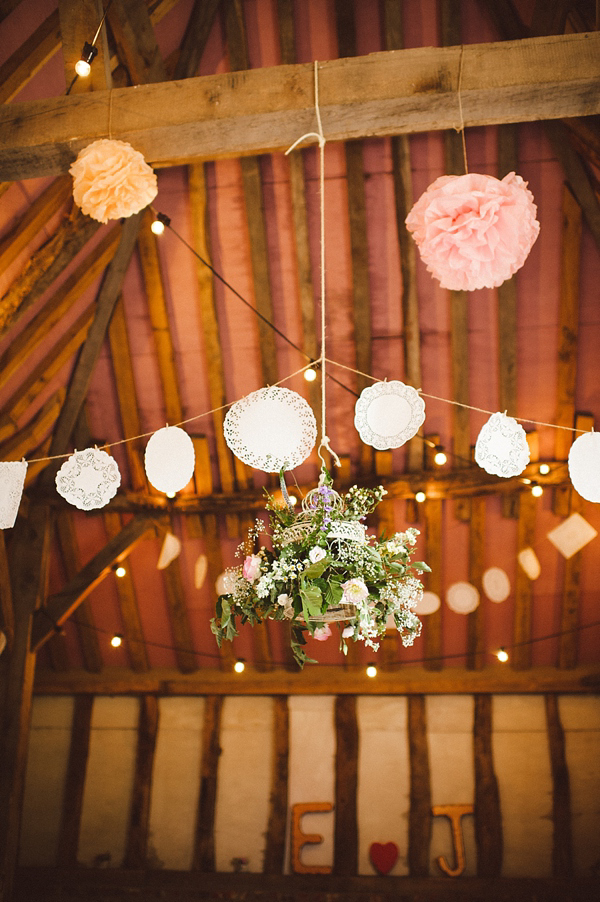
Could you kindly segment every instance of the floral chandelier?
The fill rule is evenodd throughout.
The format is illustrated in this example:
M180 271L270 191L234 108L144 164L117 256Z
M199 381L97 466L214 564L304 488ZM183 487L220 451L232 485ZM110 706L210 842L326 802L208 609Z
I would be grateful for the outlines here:
M237 622L255 625L265 620L288 621L291 625L291 648L297 663L314 662L305 652L306 632L318 639L327 639L331 634L330 623L338 622L340 630L340 648L347 654L347 640L361 641L376 651L379 646L378 640L390 627L397 628L404 646L411 646L421 631L421 622L413 611L423 594L423 586L416 574L430 569L424 562L411 562L418 530L411 528L388 539L368 535L363 521L375 509L386 493L382 486L373 489L353 487L343 496L334 491L330 475L323 468L319 487L309 492L303 500L301 513L296 514L291 504L277 505L270 495L266 506L270 513L269 535L272 548L262 546L257 553L246 555L243 564L226 571L227 594L220 596L211 626L219 644L238 635ZM249 538L257 539L264 525L258 520ZM238 556L244 556L244 544L238 548Z

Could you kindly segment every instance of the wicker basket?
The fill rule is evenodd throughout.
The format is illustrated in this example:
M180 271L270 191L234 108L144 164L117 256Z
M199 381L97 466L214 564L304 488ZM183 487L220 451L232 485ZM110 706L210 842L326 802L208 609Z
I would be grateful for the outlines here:
M355 618L357 613L357 609L355 605L347 604L342 604L340 605L332 606L323 614L318 617L311 617L310 622L325 622L325 623L351 620Z

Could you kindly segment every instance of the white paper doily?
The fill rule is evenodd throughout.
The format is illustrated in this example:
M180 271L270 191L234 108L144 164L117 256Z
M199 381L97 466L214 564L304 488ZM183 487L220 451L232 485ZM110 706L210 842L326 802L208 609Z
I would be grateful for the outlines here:
M172 496L185 487L193 477L195 462L195 454L193 442L187 433L178 426L168 426L160 429L152 435L146 447L144 459L146 474L150 483L158 490Z
M425 405L423 400L415 389L397 380L387 382L379 382L364 389L356 403L354 424L363 442L379 450L383 450L400 447L415 435L425 419Z
M82 510L90 510L104 507L116 493L121 481L121 477L116 461L104 451L92 448L81 451L75 451L62 465L56 476L56 486L58 493L74 506Z
M498 567L491 567L484 572L482 578L482 583L483 589L488 599L495 603L500 603L508 598L511 588L509 577L503 569Z
M590 432L580 435L573 443L568 454L568 466L570 478L575 489L582 498L596 503L600 502L600 480L599 476L600 452L600 433Z
M449 587L446 594L446 602L449 608L456 613L463 614L468 614L475 610L479 604L479 593L475 586L466 582L457 582Z
M28 465L26 461L0 462L0 529L14 527L22 495Z
M232 405L224 420L223 430L227 445L240 460L257 469L267 472L278 472L282 469L289 470L299 465L309 456L316 442L317 426L313 411L301 395L289 389L273 386L255 391Z
M488 473L507 478L518 475L524 470L530 459L530 453L524 429L515 419L499 412L493 413L481 430L477 439L475 449L475 462Z

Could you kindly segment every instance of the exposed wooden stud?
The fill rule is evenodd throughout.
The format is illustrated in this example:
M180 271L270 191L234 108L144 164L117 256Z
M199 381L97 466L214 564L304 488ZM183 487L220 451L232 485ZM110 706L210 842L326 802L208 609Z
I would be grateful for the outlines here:
M195 0L186 29L172 79L177 79L193 77L196 73L217 12L222 0Z
M71 738L63 796L61 818L56 859L56 865L60 867L76 867L84 791L90 740L90 733L94 696L90 694L83 694L75 697L71 730Z
M557 694L548 692L545 696L545 707L550 761L552 777L552 811L553 833L552 858L552 872L554 877L572 877L574 872L571 799L570 794L570 781L566 755L564 731L561 722Z
M142 868L147 866L147 858L153 765L159 722L158 699L153 695L144 695L140 700L137 749L132 791L129 822L123 868Z
M469 524L469 582L476 587L483 598L483 592L482 580L485 564L485 497L475 496L470 501L471 513ZM468 615L467 632L467 668L472 669L481 669L484 665L485 641L483 615L483 608L481 604Z
M55 393L43 406L29 423L0 446L0 457L4 460L20 460L41 442L58 418L66 396L66 388L60 388Z
M32 203L16 225L0 242L0 273L3 273L27 246L35 235L45 226L50 218L56 214L71 195L72 191L72 179L66 175L54 180Z
M453 47L417 48L394 53L381 52L355 58L326 61L319 66L321 112L329 141L446 129L456 126L456 97L460 56L463 57L462 101L465 126L591 115L600 111L600 99L596 93L600 36L595 32ZM112 138L132 141L148 161L159 166L244 154L257 154L288 148L299 135L314 128L314 80L312 63L252 69L241 74L227 73L182 81L117 89L113 93ZM0 147L0 182L66 172L78 150L106 134L107 92L92 92L81 95L4 105L0 110L0 131L12 138ZM228 97L227 107L215 118L216 98Z
M103 662L90 604L85 599L79 606L77 617L77 630L85 667L90 672L99 673L103 667ZM74 522L71 511L63 511L56 518L56 527L64 569L67 581L74 579L81 567L79 550Z
M178 665L183 673L189 673L197 669L197 660L193 650L194 645L190 627L188 613L185 603L185 595L179 560L176 559L163 570L164 582L170 621L175 647L175 654Z
M271 772L271 786L268 823L265 838L265 848L263 872L267 874L280 874L284 872L285 863L286 831L288 808L289 733L289 716L288 701L285 695L273 698L273 756Z
M133 578L131 573L127 568L124 577L116 577L116 587L123 624L126 647L133 670L139 673L147 671L149 667L147 651L144 639ZM106 512L103 519L109 540L116 537L122 528L119 514L111 512Z
M31 256L20 275L16 278L0 301L0 335L4 335L41 296L52 283L63 271L87 242L95 233L99 227L99 223L83 215L75 206L71 213L65 218L52 237L36 251Z
M356 704L356 695L345 695L335 698L335 719L336 741L335 770L335 801L334 854L333 873L337 875L354 876L358 868L358 834L357 811L358 763L358 726Z
M408 731L410 774L410 805L408 819L408 848L407 855L410 877L427 876L429 867L429 851L431 839L431 796L429 760L426 719L426 699L424 695L417 694L408 696Z
M107 545L97 553L61 591L49 597L44 608L35 612L31 636L32 648L37 650L54 632L54 624L61 625L92 590L111 570L113 563L126 557L149 529L153 528L153 521L141 516L130 520L117 536L109 541Z
M202 734L202 757L200 767L200 787L196 825L196 834L192 870L208 873L215 871L215 859L214 832L216 805L218 765L221 751L220 742L221 721L223 697L210 695L205 698L205 707Z
M145 3L140 3L135 0L114 0L107 12L109 22L117 44L119 58L126 66L133 83L137 85L165 81L167 77L166 70L156 40L149 13Z
M515 592L515 598L513 642L514 646L511 659L512 668L519 670L529 669L531 665L531 646L528 642L531 638L532 614L532 585L531 581L521 566L517 565ZM533 545L535 532L536 500L527 490L521 494L519 500L519 516L517 530L517 553Z
M61 36L58 10L55 10L9 58L0 68L0 103L8 103L31 79L59 49Z
M503 855L502 819L498 783L494 769L492 735L492 695L476 694L474 698L474 726L473 730L475 793L475 836L477 851L477 875L482 877L498 878L501 872Z

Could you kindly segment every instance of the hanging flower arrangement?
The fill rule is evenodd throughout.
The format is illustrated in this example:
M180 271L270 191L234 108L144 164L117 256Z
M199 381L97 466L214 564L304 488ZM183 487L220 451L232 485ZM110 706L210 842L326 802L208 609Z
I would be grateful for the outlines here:
M522 267L539 233L539 223L536 219L536 207L526 182L512 171L501 180L488 175L473 173L460 176L442 176L432 183L414 205L406 219L406 226L412 234L424 263L443 288L468 291L499 286Z
M126 142L109 139L101 139L93 142L80 151L69 171L73 178L73 195L75 203L81 208L83 213L102 223L112 220L131 216L144 208L157 196L157 178L151 167L147 164L142 154Z
M324 471L320 486L308 493L302 504L302 511L296 514L291 506L278 506L270 495L267 505L270 515L269 534L273 550L263 546L257 553L246 555L242 565L228 570L228 593L220 596L211 626L220 647L223 639L232 640L237 634L237 621L254 625L266 619L292 622L291 645L294 656L300 666L311 660L305 654L306 632L323 641L330 634L329 623L338 621L341 633L340 648L347 653L347 640L359 641L376 650L391 617L399 632L404 646L412 645L421 630L421 623L413 610L424 593L417 573L430 570L425 563L411 561L418 530L410 528L387 539L368 536L363 521L377 506L385 493L383 486L373 489L353 487L342 496L333 489L330 477ZM258 538L264 524L258 520L250 538ZM244 556L243 544L238 550L238 556Z

